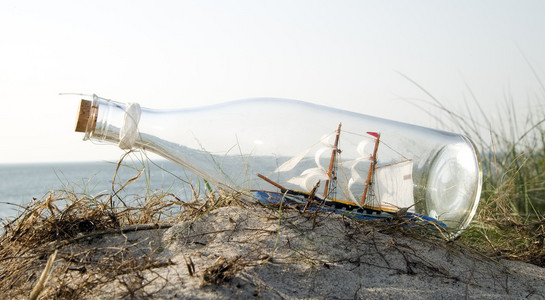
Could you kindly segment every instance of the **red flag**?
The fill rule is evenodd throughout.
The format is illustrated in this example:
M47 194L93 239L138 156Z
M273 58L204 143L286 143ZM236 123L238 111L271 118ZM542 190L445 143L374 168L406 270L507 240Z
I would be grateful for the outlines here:
M375 138L379 138L379 133L375 132L367 132L367 134L368 134L375 137Z

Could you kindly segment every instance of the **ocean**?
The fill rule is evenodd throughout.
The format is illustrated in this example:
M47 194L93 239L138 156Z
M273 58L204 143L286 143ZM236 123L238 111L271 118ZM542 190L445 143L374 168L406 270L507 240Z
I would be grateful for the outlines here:
M118 162L49 163L25 164L0 164L0 218L12 218L19 214L23 209L33 198L40 199L47 197L50 191L67 190L82 194L97 195L104 193L112 193L112 182L114 182L114 189L118 189L131 178L137 175L143 167L144 171L138 179L128 184L121 194L128 201L140 198L148 192L159 191L168 191L173 193L182 200L192 200L192 192L187 182L191 182L195 185L199 184L199 179L178 165L165 160L149 162L128 162L121 166L115 180L113 180Z

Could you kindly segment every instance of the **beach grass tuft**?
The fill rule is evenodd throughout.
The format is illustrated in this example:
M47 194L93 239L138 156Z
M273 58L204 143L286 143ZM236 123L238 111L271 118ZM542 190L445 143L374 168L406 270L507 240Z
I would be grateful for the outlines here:
M444 129L464 133L472 139L480 155L483 178L482 192L478 209L472 222L462 235L460 239L463 243L476 249L488 257L513 259L545 267L545 112L543 101L545 90L536 99L526 102L516 101L513 96L508 97L494 109L482 107L473 92L468 87L473 104L466 103L464 112L458 112L448 107L417 83L407 78L432 99L428 106L418 106L431 114ZM436 109L439 113L430 113L430 109Z

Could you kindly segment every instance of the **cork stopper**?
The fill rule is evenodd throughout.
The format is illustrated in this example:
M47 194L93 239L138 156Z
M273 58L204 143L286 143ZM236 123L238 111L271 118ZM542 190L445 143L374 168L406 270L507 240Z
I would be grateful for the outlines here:
M93 113L92 101L82 99L81 102L77 121L75 131L78 132L86 132L88 124L90 127L90 131L94 130L96 123L96 113Z

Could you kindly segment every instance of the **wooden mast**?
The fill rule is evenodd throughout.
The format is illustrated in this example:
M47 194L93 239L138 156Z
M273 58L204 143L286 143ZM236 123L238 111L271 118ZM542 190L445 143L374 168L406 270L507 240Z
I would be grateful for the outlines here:
M365 203L366 198L368 191L368 190L372 183L372 176L375 170L375 168L377 161L377 156L376 156L380 139L380 133L368 132L368 133L376 138L376 140L371 160L369 171L367 178L365 187L361 202L362 207Z
M324 190L323 195L323 199L327 198L328 191L332 173L335 162L335 158L338 151L338 146L341 129L342 123L339 123L335 139L334 146L332 151L331 156L329 167L327 174L328 178L326 181Z

